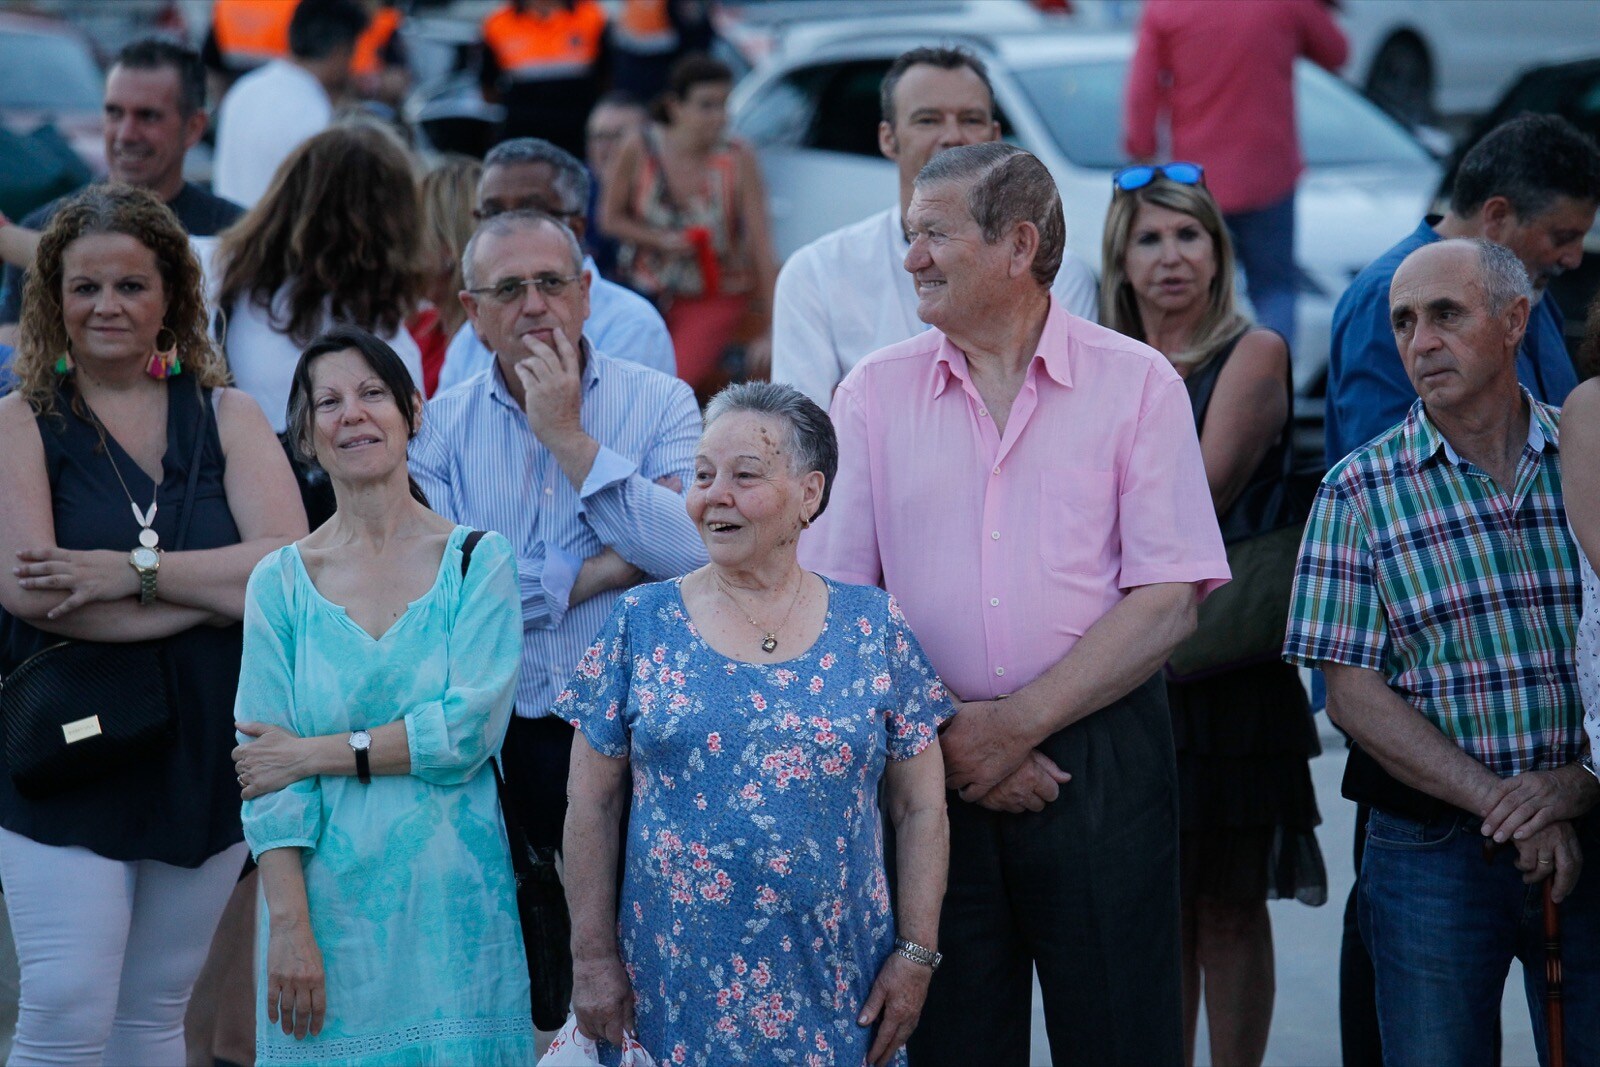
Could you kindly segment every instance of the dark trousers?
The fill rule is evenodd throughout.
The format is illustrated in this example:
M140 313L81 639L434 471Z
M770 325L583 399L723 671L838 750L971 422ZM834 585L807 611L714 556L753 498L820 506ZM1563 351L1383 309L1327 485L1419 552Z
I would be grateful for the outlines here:
M1158 675L1127 696L1050 737L1040 749L1073 776L1057 800L1038 813L999 814L949 796L951 869L940 925L940 949L945 955L909 1047L913 1067L984 1064L988 1067L1028 1067L1033 969L1038 968L1051 1055L1057 1067L1180 1064L1183 1059L1175 760L1164 683Z
M508 794L531 845L535 848L560 848L567 805L567 782L574 728L557 717L529 718L513 715L502 750L502 764Z
M1344 910L1339 979L1339 1006L1343 1067L1382 1067L1382 1048L1378 1028L1373 963L1360 934L1357 919L1357 900L1370 806L1358 803L1354 833L1353 860L1356 882L1352 887Z

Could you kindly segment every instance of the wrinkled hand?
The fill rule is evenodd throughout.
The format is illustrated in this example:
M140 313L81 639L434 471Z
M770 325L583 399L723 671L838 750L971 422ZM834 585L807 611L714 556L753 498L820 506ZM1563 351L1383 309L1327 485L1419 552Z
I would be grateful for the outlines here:
M1071 780L1071 775L1064 771L1050 758L1037 750L1033 750L1018 769L987 793L973 798L969 790L967 797L988 810L1018 813L1025 811L1041 812L1045 805L1056 800L1060 792L1060 786Z
M1017 718L1007 701L974 701L960 704L957 712L940 735L945 766L947 787L956 791L964 799L984 796L1020 767L1033 749L1032 742L1017 729Z
M624 967L619 957L611 956L603 959L575 960L572 1003L579 1030L589 1039L602 1040L619 1047L623 1044L623 1032L635 1032L634 995Z
M304 765L306 745L299 736L282 727L252 722L234 723L237 731L255 739L235 747L232 751L236 774L241 780L241 799L248 800L277 791L310 776Z
M326 1012L326 983L321 954L308 922L304 921L272 926L269 935L265 989L267 1014L270 1022L280 1024L284 1034L300 1039L320 1033Z
M1524 839L1557 822L1576 819L1592 807L1594 782L1585 771L1563 769L1555 771L1530 771L1501 780L1489 799L1489 812L1483 820L1482 833L1500 844L1511 838Z
M86 604L98 601L112 601L140 595L139 574L131 567L127 554L109 550L72 551L58 548L21 550L16 556L23 562L13 570L22 588L35 591L66 593L65 599L46 614L49 619L57 619Z
M1512 839L1519 854L1515 866L1524 873L1523 882L1532 884L1553 876L1552 897L1557 904L1568 895L1576 883L1582 870L1582 851L1572 825L1567 822L1557 822L1524 839Z
M515 364L514 369L525 391L524 410L530 430L548 447L564 434L582 433L580 416L581 398L581 358L577 350L558 328L553 335L554 348L530 333L520 337L530 354Z
M895 1052L905 1044L916 1028L933 974L932 968L911 962L892 952L878 974L856 1024L865 1027L878 1023L877 1031L866 1059L878 1067L887 1064Z

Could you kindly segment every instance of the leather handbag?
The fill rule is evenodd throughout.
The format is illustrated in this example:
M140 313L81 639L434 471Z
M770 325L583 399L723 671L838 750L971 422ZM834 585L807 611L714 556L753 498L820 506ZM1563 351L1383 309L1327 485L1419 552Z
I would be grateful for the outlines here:
M1232 580L1208 596L1199 606L1196 631L1171 654L1164 670L1169 681L1193 681L1280 658L1286 629L1299 547L1319 478L1296 472L1292 406L1284 427L1281 465L1259 471L1220 522Z
M559 1030L568 1015L573 986L573 962L571 954L571 922L553 848L535 848L528 842L496 760L490 759L510 849L517 905L530 981L532 1021L537 1029L549 1031ZM463 540L461 572L465 579L472 553L484 533L475 529Z
M165 641L117 642L68 641L56 643L30 656L0 680L0 718L11 776L19 794L37 799L63 792L103 777L108 772L145 759L169 745L176 735L176 716L166 682ZM202 391L195 441L173 551L182 551L186 541L211 408L209 396Z

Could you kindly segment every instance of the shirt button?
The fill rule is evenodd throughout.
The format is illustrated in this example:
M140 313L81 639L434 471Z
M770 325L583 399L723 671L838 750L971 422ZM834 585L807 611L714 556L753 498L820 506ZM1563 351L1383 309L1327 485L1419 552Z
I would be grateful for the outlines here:
M996 540L1000 539L1000 531L991 531L991 539Z
M986 408L981 408L977 411L980 417L987 417L988 413Z
M1002 676L1006 673L1004 667L997 667L995 670L995 674L998 676Z
M544 490L545 495L553 495L553 487L546 486Z
M991 606L998 606L1000 602L998 598L991 598L989 602Z
M993 468L992 473L995 475L999 475L1001 472L999 465Z

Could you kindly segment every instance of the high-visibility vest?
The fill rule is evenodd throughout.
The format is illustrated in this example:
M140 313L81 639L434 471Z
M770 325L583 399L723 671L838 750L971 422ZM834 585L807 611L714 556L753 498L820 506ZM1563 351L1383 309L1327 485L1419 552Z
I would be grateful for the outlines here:
M672 51L678 45L678 35L670 20L667 0L625 0L620 15L612 30L618 45L635 54L660 54Z
M402 14L397 7L382 7L375 12L367 28L356 41L350 72L358 76L378 74L380 67L380 53L398 31L402 22Z
M546 17L529 10L520 12L508 5L489 16L483 24L483 38L500 68L516 81L538 81L580 77L588 72L599 57L606 17L596 0L580 0L569 9L564 6Z
M289 28L298 0L216 0L213 10L213 34L218 47L224 58L231 63L257 64L289 55Z

